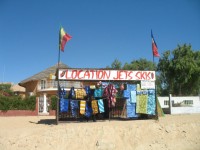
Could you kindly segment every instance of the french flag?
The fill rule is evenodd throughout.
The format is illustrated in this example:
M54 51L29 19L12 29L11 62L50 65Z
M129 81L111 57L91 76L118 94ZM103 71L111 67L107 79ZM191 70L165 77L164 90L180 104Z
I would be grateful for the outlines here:
M157 57L161 57L160 56L158 52L158 48L153 36L152 29L151 32L152 44L152 48L153 56Z

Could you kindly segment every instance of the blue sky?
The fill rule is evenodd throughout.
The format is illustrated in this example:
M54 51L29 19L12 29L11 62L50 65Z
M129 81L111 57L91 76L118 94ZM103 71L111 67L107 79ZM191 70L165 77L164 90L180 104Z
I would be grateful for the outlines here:
M65 47L65 53L61 52L61 61L71 67L78 68L101 68L109 66L116 58L124 64L125 62L129 63L133 60L144 58L148 60L152 60L151 38L150 33L152 29L156 41L161 55L165 50L172 50L176 48L178 44L182 44L186 43L192 45L193 50L200 50L200 0L120 0L39 0L0 0L0 82L12 82L17 83L47 68L56 64L58 59L58 47L59 29L62 24L66 32L70 34L72 38ZM159 58L155 58L155 62L159 62Z

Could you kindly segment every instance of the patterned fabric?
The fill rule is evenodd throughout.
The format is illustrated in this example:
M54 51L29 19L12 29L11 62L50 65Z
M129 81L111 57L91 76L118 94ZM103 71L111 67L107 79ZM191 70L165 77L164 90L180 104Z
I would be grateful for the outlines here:
M98 107L97 100L92 100L91 104L92 106L93 114L97 114L98 112Z
M116 98L114 97L116 97L116 93L118 92L114 86L113 84L109 84L104 90L103 97L105 97L108 101L108 107L114 107L116 102Z
M105 112L104 107L103 99L99 99L98 102L99 111L100 113L104 113Z
M139 116L136 114L136 103L129 103L127 100L127 106L126 104L127 112L127 117L130 118L135 118Z
M85 116L89 118L92 114L92 109L93 108L89 107L88 103L86 103Z
M62 98L60 100L60 112L68 112L69 104L69 100Z
M130 102L132 103L136 103L136 91L131 91L130 94Z
M69 92L69 99L75 99L75 92L74 87L72 87Z
M127 90L132 91L136 91L136 85L134 84L127 84Z
M90 86L85 86L85 90L87 95L91 95L91 93Z
M148 92L145 90L140 90L142 91L137 91L136 102L137 100L136 107L136 113L147 114L147 109L148 95L147 96Z
M76 95L76 99L84 99L86 95L86 91L83 89L78 89L75 94Z
M124 90L123 93L123 97L129 99L130 97L130 91L128 90Z
M151 115L155 115L156 102L155 101L155 90L148 90L148 102L147 113Z
M80 114L84 115L85 113L86 105L86 101L82 100L80 102Z
M94 93L94 97L99 98L100 96L101 98L103 93L102 88L97 88L99 89L95 89Z
M78 101L74 100L71 100L70 102L71 108L71 112L73 117L77 117Z

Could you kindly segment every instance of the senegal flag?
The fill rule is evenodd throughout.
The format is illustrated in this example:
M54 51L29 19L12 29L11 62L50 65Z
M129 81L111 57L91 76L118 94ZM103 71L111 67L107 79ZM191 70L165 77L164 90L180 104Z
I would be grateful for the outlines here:
M60 28L59 39L59 49L64 52L64 49L65 45L72 37L64 31L63 27Z

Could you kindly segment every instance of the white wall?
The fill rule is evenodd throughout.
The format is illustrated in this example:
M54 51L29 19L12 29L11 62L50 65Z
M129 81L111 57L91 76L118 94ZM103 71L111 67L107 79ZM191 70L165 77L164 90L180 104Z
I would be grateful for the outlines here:
M193 102L193 104L189 105L182 105L178 107L173 107L172 105L171 110L171 114L178 114L193 113L200 113L200 96L191 96L177 97L173 97L172 95L171 100L172 101L174 101L174 104L180 103L184 104L183 101L186 100L192 100ZM169 97L158 97L159 103L160 101L161 108L169 108L169 105L164 105L164 101L169 101Z

